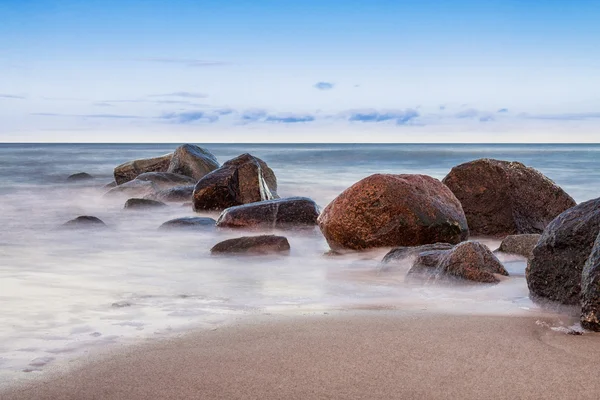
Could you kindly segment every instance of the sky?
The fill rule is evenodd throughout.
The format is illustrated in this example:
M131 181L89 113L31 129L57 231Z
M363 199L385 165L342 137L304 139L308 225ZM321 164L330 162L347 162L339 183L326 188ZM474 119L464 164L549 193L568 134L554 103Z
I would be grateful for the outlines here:
M226 0L0 0L0 142L504 142L600 142L600 1L596 0L362 0Z

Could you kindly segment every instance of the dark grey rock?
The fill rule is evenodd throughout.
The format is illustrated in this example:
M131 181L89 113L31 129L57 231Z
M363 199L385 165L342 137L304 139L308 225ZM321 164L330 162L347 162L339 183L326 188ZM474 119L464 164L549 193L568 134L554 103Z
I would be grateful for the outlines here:
M419 246L407 246L397 247L391 250L386 254L382 260L382 264L394 263L398 263L410 258L414 257L418 255L423 252L438 250L448 250L454 247L454 245L446 243L434 243L436 244L431 244Z
M114 174L115 180L118 185L121 185L129 181L131 181L141 174L147 172L167 172L172 158L173 154L168 154L159 157L135 160L127 162L118 166L114 170Z
M144 209L149 209L162 207L166 206L166 204L158 201L146 199L138 198L132 198L127 200L124 206L125 209L137 209L135 210Z
M226 240L217 244L211 249L211 253L216 254L223 253L240 254L238 253L249 254L260 254L283 253L289 252L290 248L288 240L284 236L266 235L259 236L248 236Z
M87 173L83 172L79 173L78 173L70 175L67 179L67 181L72 182L77 182L86 181L94 179L95 178L91 175Z
M109 190L109 191L104 195L108 197L115 196L125 196L129 197L133 196L138 197L143 197L155 192L159 189L157 187L153 182L133 180L117 186Z
M96 229L101 228L107 228L106 224L98 218L93 216L80 216L72 220L68 221L61 226L64 228L74 229L87 228L92 228Z
M584 328L595 331L600 331L600 233L597 237L591 253L584 266L582 276L582 292L581 301L582 305L581 324Z
M533 257L529 260L526 270L526 278L532 300L548 300L568 305L574 305L580 303L582 273L584 265L588 259L597 236L600 230L600 197L580 204L562 213L547 226L533 251Z
M214 219L205 217L186 217L182 218L179 218L168 221L162 224L158 229L165 230L179 230L183 229L190 230L204 230L216 227L216 222Z
M222 212L217 222L217 226L221 227L238 228L273 228L282 229L298 227L316 226L319 213L319 209L317 205L313 200L303 197L293 197L257 202L228 208Z
M169 166L167 172L184 175L193 178L193 182L194 184L208 173L216 169L220 166L215 156L207 150L195 145L186 144L177 148L174 153Z
M523 234L521 235L510 235L503 239L499 248L495 251L498 252L520 255L521 256L530 259L533 255L533 249L536 245L538 241L541 236L540 234Z
M168 189L158 191L149 195L145 197L149 199L154 200L166 202L190 202L192 199L195 185L191 185L189 186L179 186ZM190 203L188 207L192 208L192 204Z
M135 180L153 182L159 190L167 189L179 186L191 185L195 185L196 180L188 176L173 173L165 172L146 172L136 177Z

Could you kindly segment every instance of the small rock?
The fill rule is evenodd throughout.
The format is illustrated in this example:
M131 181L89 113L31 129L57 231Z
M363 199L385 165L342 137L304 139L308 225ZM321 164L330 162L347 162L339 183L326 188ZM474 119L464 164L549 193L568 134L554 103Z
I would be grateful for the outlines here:
M505 269L502 264L486 246L478 242L463 242L448 250L435 250L423 252L419 254L408 274L409 278L417 278L433 283L441 281L464 280L485 283L498 283L499 279L494 274L508 276L508 272Z
M250 236L237 238L226 240L217 244L211 249L211 253L215 254L220 253L234 253L257 254L284 253L289 252L290 248L288 240L284 236L266 235L262 235L260 236Z
M115 302L111 304L112 307L117 308L123 308L132 306L133 305L129 302L125 301L118 301L120 302Z
M73 182L77 182L90 180L95 179L90 174L83 172L79 173L78 173L70 175L67 179L67 181Z
M157 208L166 206L166 204L158 201L146 199L136 198L132 198L127 200L124 206L125 209L146 209Z
M67 228L107 228L106 224L98 218L93 216L80 216L63 224L62 227Z
M303 197L290 197L292 198L277 199L247 204L228 208L223 211L217 222L217 226L221 227L238 228L274 228L281 229L305 226L316 226L319 214L319 210L317 204L313 200Z
M519 255L529 259L533 256L533 249L537 243L541 235L537 234L523 234L521 235L510 235L503 239L499 247L495 252L500 252Z
M215 219L204 217L186 217L182 218L179 218L168 221L163 224L158 228L162 230L185 229L190 229L194 230L198 229L205 230L208 228L214 228L216 223Z

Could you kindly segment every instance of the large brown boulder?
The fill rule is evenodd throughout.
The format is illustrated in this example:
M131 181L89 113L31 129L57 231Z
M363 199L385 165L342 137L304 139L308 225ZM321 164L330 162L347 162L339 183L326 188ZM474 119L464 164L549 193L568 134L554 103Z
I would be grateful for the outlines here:
M580 300L582 274L583 268L590 255L596 238L600 230L600 197L580 204L562 213L548 225L533 250L533 257L529 260L526 270L526 277L531 297L535 300L549 300L569 305L579 304Z
M221 227L240 228L273 228L282 229L306 226L316 226L319 214L319 210L317 204L313 200L303 197L294 197L257 202L228 208L222 212L217 222L217 226Z
M584 266L582 276L582 290L581 301L582 307L581 320L581 324L584 328L596 331L600 331L600 233L597 237L591 253Z
M457 197L461 203L467 219L471 235L502 236L516 234L539 233L559 214L576 205L575 201L555 183L535 169L526 166L521 163L487 159L480 159L459 165L453 168L443 181Z
M195 145L185 144L176 149L171 159L167 172L183 175L193 178L195 183L204 176L215 169L219 168L219 164L215 156L207 150Z
M500 261L496 257L486 246L478 242L463 242L448 250L435 250L423 252L419 254L408 274L412 278L418 278L428 282L433 282L459 280L464 280L485 283L497 283L500 281L496 275L509 276L507 272Z
M325 208L318 219L319 226L332 250L343 249L359 250L376 247L399 246L415 246L440 242L456 244L467 239L469 234L466 219L460 203L448 188L436 179L423 175L404 175L376 174L363 179L344 191Z
M167 172L168 169L171 162L172 154L169 154L158 157L145 159L141 159L127 162L118 166L114 169L114 175L116 183L120 185L134 179L141 174L147 172Z
M278 198L277 191L277 181L275 175L265 162L260 159L249 154L244 154L226 162L222 166L203 177L196 185L193 196L194 210L220 210L239 205Z
M167 189L179 186L190 185L194 185L196 182L196 180L188 176L173 173L165 172L147 172L142 174L141 174L135 178L136 180L153 182L159 190Z
M226 240L215 245L211 250L211 254L232 254L241 253L258 255L276 253L287 253L291 249L288 241L284 236L266 235L262 235L260 236L249 236L231 239Z

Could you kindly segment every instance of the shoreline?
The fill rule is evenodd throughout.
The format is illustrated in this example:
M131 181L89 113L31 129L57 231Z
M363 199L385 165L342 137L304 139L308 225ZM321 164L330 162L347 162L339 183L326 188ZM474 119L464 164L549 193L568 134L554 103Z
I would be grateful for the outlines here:
M234 320L215 329L195 331L175 337L148 341L81 358L66 370L58 370L30 381L0 390L1 397L6 400L31 399L60 399L227 398L483 398L594 398L600 386L596 378L600 360L600 335L591 333L580 335L567 335L571 319L566 316L537 314L521 316L454 315L425 311L384 310L358 311L313 312L308 315L262 315Z

